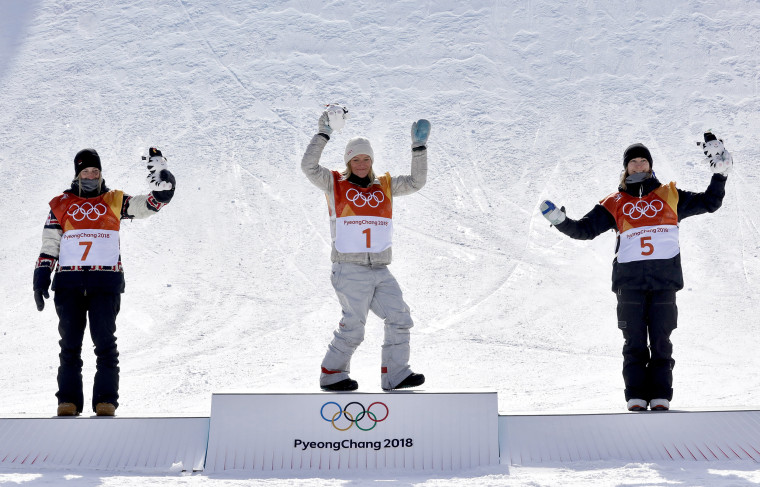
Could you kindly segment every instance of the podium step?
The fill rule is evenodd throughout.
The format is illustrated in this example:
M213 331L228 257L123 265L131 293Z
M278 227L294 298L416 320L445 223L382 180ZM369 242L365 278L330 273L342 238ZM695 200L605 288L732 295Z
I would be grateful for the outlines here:
M498 409L496 392L470 393L446 393L411 391L387 393L217 394L212 395L210 433L205 472L211 473L233 470L342 470L395 469L443 471L498 464Z
M565 463L600 460L619 460L637 462L704 461L744 461L752 463L760 462L760 411L710 411L692 412L670 411L656 412L610 414L503 416L499 418L500 455L502 463L508 462L513 465L536 465L544 463Z
M52 418L22 418L0 419L0 466L26 466L60 468L85 468L107 470L172 471L197 471L203 469L209 422L209 418L152 418L92 417L56 417Z

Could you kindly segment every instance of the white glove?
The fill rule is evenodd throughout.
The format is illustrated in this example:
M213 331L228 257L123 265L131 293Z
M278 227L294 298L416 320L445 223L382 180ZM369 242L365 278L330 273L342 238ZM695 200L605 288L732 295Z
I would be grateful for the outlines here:
M148 157L143 157L144 160L147 160L147 167L149 171L147 178L149 186L152 191L162 191L171 190L173 186L171 182L162 180L161 175L162 171L167 169L167 165L166 158L162 156L161 152L158 148L150 147Z
M347 119L351 117L346 108L340 105L336 104L329 104L325 112L327 115L329 123L329 127L333 130L341 131L345 124Z
M540 208L542 215L553 225L557 225L561 223L565 220L566 216L563 210L558 208L549 200L546 200L541 203Z
M324 111L320 117L318 121L318 134L323 134L328 136L328 137L332 134L333 130L330 126L328 111Z
M705 161L708 165L711 172L726 175L731 171L733 164L732 156L729 152L725 150L722 139L718 139L710 132L706 132L704 135L705 142L699 142L697 143L702 149L706 157Z

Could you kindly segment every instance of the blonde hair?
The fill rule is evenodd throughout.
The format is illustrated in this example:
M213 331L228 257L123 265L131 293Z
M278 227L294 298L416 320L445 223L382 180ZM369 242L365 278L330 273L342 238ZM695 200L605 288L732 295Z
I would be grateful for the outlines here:
M346 166L345 168L341 173L342 176L344 180L348 179L351 175L352 173L350 165L350 160L346 162ZM373 167L372 167L374 164L374 160L373 163L367 176L368 178L369 176L370 181L374 181L376 178Z
M627 172L627 167L621 171L620 178L619 187L624 190L628 189L627 188L627 185L625 181L628 175Z

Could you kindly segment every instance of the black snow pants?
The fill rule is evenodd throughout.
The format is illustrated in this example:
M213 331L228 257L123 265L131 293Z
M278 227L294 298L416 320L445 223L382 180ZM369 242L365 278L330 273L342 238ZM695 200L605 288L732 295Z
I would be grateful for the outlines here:
M655 399L663 399L672 400L673 391L672 387L673 377L672 372L675 362L672 357L672 346L670 335L677 325L676 290L645 291L641 290L619 290L617 294L617 305L618 327L622 330L625 341L623 348L623 374L625 385L625 400L640 399L648 401Z
M88 316L90 333L96 357L96 371L93 388L92 404L93 412L97 403L106 402L118 407L118 390L119 378L118 353L115 334L116 328L115 320L120 308L120 293L86 293L80 290L61 289L55 291L54 302L59 319L60 349L60 364L57 377L58 385L57 399L59 403L69 402L75 404L79 412L83 411L83 394L82 371L83 362L81 356L84 335Z

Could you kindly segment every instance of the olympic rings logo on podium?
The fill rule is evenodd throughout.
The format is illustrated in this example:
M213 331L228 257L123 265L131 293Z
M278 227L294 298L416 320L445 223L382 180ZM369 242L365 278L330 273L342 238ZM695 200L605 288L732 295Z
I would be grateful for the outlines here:
M664 207L663 202L659 200L655 200L650 203L639 199L635 204L630 202L626 203L623 207L623 214L628 217L634 220L640 219L642 217L646 217L651 218L657 215Z
M360 403L355 401L348 403L345 407L341 407L337 402L329 401L322 405L320 412L322 419L331 423L334 428L340 431L346 431L355 425L359 430L366 431L374 429L378 423L384 421L389 416L389 409L387 405L381 402L375 402L371 404L366 408ZM385 412L381 419L378 417L384 407ZM328 405L335 405L329 408L325 416L325 410ZM344 417L346 421L339 421ZM375 412L371 411L375 406ZM347 426L341 427L347 422ZM349 408L353 409L352 413ZM336 412L332 413L333 409Z

